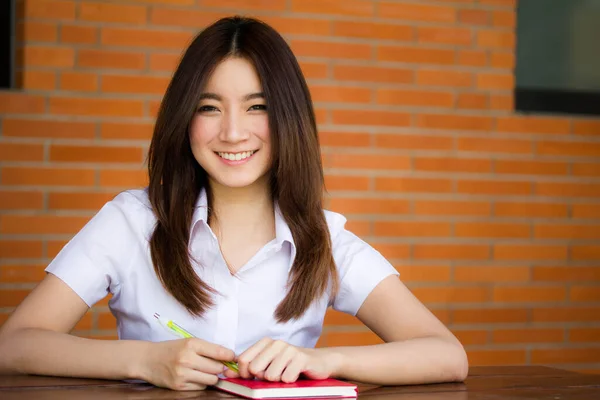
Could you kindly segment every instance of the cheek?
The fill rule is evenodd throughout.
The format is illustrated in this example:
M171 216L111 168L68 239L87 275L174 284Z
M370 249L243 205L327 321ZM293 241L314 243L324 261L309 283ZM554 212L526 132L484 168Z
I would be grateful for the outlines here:
M218 130L214 122L202 117L196 116L192 121L190 125L190 140L193 147L197 147L207 143L217 134Z
M264 118L260 118L260 119L254 122L252 129L255 134L260 137L260 139L264 142L270 142L270 131L269 127L268 118L266 115Z

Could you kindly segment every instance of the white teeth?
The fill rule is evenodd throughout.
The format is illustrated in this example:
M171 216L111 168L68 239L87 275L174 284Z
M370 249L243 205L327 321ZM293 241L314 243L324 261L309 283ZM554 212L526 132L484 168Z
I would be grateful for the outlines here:
M223 158L228 160L237 161L242 160L251 156L256 151L246 151L248 152L234 153L229 153L219 152L218 155Z

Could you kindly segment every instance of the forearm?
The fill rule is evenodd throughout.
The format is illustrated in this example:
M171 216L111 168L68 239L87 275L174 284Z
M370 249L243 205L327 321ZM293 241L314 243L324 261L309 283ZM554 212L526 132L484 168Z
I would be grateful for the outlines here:
M461 381L466 377L468 369L468 362L463 348L456 342L435 337L413 339L401 342L393 342L377 345L365 346L324 348L327 357L331 357L335 365L335 376L343 379L385 385L420 384L427 383Z
M98 340L82 338L67 334L38 329L22 329L0 340L0 374L18 373L60 376L114 379L139 379L136 364L146 350L148 343L140 341Z

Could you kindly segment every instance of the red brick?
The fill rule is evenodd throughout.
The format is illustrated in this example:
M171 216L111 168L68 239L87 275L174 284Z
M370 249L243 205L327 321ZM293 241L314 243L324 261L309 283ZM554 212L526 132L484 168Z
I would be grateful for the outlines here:
M487 63L487 54L485 51L467 50L459 50L458 53L457 62L459 65L470 66L485 66Z
M92 329L92 312L88 311L77 323L74 328L75 331L88 330Z
M102 27L101 34L101 44L107 46L126 46L139 47L162 48L171 48L181 50L190 42L191 34L183 31L156 30L133 29L112 27Z
M398 20L420 21L427 22L439 22L452 23L456 22L456 11L454 7L448 6L427 5L415 3L416 4L386 2L388 1L380 1L378 7L378 15L383 18Z
M309 85L312 99L315 102L365 103L371 103L371 90L367 88L323 85Z
M82 98L60 97L54 97L50 99L50 112L55 114L64 115L98 116L133 117L143 116L144 111L143 102L140 100L130 100L102 98Z
M572 142L548 141L542 141L537 143L537 153L543 155L566 156L596 157L600 152L600 143Z
M416 83L419 85L446 86L455 87L472 87L473 83L473 74L470 72L455 71L432 69L419 68L416 72Z
M460 109L484 109L488 108L488 96L483 94L467 93L460 93L457 100L456 107Z
M485 245L439 244L415 244L413 247L413 259L441 259L445 260L449 259L478 260L482 260L489 259L490 253L489 246Z
M438 129L464 130L487 131L491 130L492 126L492 121L491 117L481 116L444 115L440 114L421 114L417 116L417 126L421 128Z
M439 215L462 216L489 216L491 213L491 204L487 202L479 202L447 201L425 200L415 200L413 206L413 213L416 215Z
M531 230L529 224L503 223L473 222L456 222L454 226L454 233L456 237L472 237L479 238L483 237L496 238L531 238Z
M600 204L573 204L571 208L572 218L583 218L600 219Z
M453 149L453 138L442 136L408 135L381 134L377 134L375 137L375 143L376 147L386 148L403 149L426 150L449 150Z
M572 302L596 302L600 301L600 286L598 285L593 286L588 285L584 286L571 286L569 293L569 300Z
M588 322L597 321L597 316L600 315L600 307L551 307L549 308L540 308L532 310L532 322Z
M10 240L0 239L0 252L4 259L17 258L41 258L43 249L41 241L29 240Z
M511 11L494 11L492 19L493 25L499 27L503 27L514 28L516 25L516 17L515 12Z
M325 79L328 75L328 66L326 63L308 62L300 62L300 66L302 70L303 75L308 79Z
M139 25L147 23L147 8L143 6L116 4L90 2L87 1L79 4L79 12L78 19L85 21L119 23L131 25Z
M414 79L413 76L413 71L409 69L362 66L346 65L335 65L333 70L334 78L337 80L358 81L375 82L381 82L398 83L402 84L407 83L412 83Z
M411 291L420 301L427 304L432 303L475 303L488 301L490 297L488 288L476 287L448 287L444 286L442 287L436 286L434 287L425 287L413 288Z
M365 18L374 16L374 5L371 1L365 0L330 0L326 1L316 0L292 0L291 9L294 12L304 13L329 14L333 14Z
M384 343L374 332L369 331L367 332L326 332L324 336L325 343L329 346L361 346L379 344Z
M364 326L362 322L356 317L343 312L337 311L329 308L325 315L324 323L326 326L331 325L354 326L358 325L359 326Z
M516 5L516 0L480 0L480 3L486 5L504 7L510 8L514 9Z
M493 300L496 302L508 303L506 302L558 302L566 300L566 288L563 286L546 286L540 287L524 286L512 287L498 286L493 288Z
M8 143L4 142L5 143L0 142L0 161L43 161L44 157L44 148L43 144Z
M490 56L490 63L492 67L496 68L513 69L516 63L515 56L513 52L508 53L502 52L497 52L493 51Z
M62 145L55 144L50 146L50 161L63 162L116 163L141 163L143 159L142 149L138 147L95 146L84 146Z
M490 89L507 90L511 90L515 87L514 75L512 74L483 73L478 73L476 80L476 85L477 89L487 90Z
M43 196L42 192L11 191L5 190L0 190L0 210L40 210L44 207Z
M423 43L436 43L460 46L470 46L472 43L472 39L471 30L467 28L457 27L439 27L426 26L417 28L417 41Z
M100 127L101 137L105 139L142 140L150 140L153 133L154 124L132 123L119 123L103 122Z
M568 215L568 207L564 204L542 203L495 202L494 209L494 215L500 217L511 217L534 218L566 218Z
M465 172L478 173L491 172L491 160L483 159L444 158L435 157L415 157L413 160L413 167L415 170L419 170L431 172L450 173L455 172Z
M476 345L486 344L488 340L488 331L483 330L471 331L456 330L452 332L457 338L463 346Z
M409 178L375 177L375 190L380 191L411 193L409 192L437 193L448 193L452 192L452 181L443 179L431 179Z
M325 186L328 191L349 190L353 191L356 190L361 191L365 191L369 189L369 177L360 176L362 177L343 175L325 175Z
M45 98L41 96L10 92L0 92L0 113L5 114L16 113L20 114L41 113L45 111Z
M93 73L69 72L64 72L61 74L60 83L61 89L65 90L93 92L98 90L98 76Z
M510 111L514 110L514 97L511 95L506 95L492 94L489 101L490 103L490 108L496 110L506 110Z
M532 269L532 281L565 282L596 282L600 281L600 267L588 267L568 266L564 267L560 266L534 266Z
M0 232L4 234L72 234L76 233L86 224L89 219L88 217L52 216L48 215L40 216L14 215L2 215L0 218Z
M484 10L468 9L462 9L458 10L458 14L459 22L464 25L468 24L471 25L488 25L490 21L490 13Z
M577 176L581 176L600 177L600 163L572 163L572 174Z
M600 135L600 121L594 120L577 120L573 122L573 133L580 135Z
M116 193L104 193L70 192L52 192L48 194L48 210L99 210L104 204L113 199Z
M49 258L54 258L64 247L67 243L67 241L53 241L49 240L47 243L47 247L46 256Z
M513 49L515 46L515 35L513 32L509 32L497 30L479 30L477 33L477 44L479 47L500 48Z
M16 290L2 288L0 291L0 307L16 307L26 298L30 291L28 290L14 289Z
M360 38L377 39L403 41L412 41L414 36L412 26L389 24L346 21L337 21L333 23L333 36L339 36Z
M28 67L47 67L70 68L74 67L75 55L73 48L63 47L56 47L27 45L22 49L18 50L18 53L22 53L22 63Z
M116 320L115 318L111 313L107 312L103 312L98 315L97 326L98 329L103 330L115 330L116 328Z
M319 134L319 141L321 146L344 147L370 147L371 135L368 133L337 132L322 131Z
M60 28L60 41L64 43L77 44L94 44L98 42L99 34L98 28L94 27L73 25L62 24Z
M495 266L454 266L453 280L457 282L484 283L511 282L524 282L528 281L530 276L529 267L507 266L509 267Z
M391 46L380 45L377 50L377 59L380 61L386 61L410 63L425 64L429 64L450 65L455 63L455 55L454 50L444 49L435 49L419 47Z
M95 174L94 170L88 169L70 169L42 167L2 167L2 178L1 183L7 185L53 186L90 186L94 185L95 179Z
M374 170L406 170L410 169L410 158L393 155L379 154L358 154L336 153L330 155L332 169L333 168L361 169Z
M457 183L457 193L488 195L527 195L531 194L531 183L527 182L494 181L467 180L459 180Z
M503 349L501 350L467 350L467 355L469 360L469 364L473 366L489 366L518 365L522 365L526 363L526 350L509 350Z
M56 90L56 73L53 71L51 71L23 70L25 71L17 71L16 76L17 86L22 89L47 90Z
M38 283L44 278L46 274L44 270L46 266L44 265L4 265L0 267L0 280L4 283Z
M420 221L416 222L408 221L374 221L374 235L378 236L401 237L449 237L451 233L451 227L450 223L442 222L434 222Z
M165 92L171 78L165 77L144 76L124 75L104 75L102 78L102 82L101 91L110 93L157 94L161 95Z
M586 348L575 348L553 349L531 349L531 362L535 364L555 364L578 363L593 363L600 359L600 347L590 347Z
M336 43L318 41L298 40L291 40L291 47L294 53L298 57L320 57L346 59L360 59L367 60L372 58L372 47L370 44L352 43L344 43L334 42Z
M568 164L564 162L527 161L513 160L495 160L494 167L495 173L512 174L550 175L564 175L568 174Z
M557 328L551 329L553 328L528 328L526 329L498 329L493 331L493 343L504 344L529 343L559 343L564 342L565 338L564 330Z
M522 133L537 133L560 134L566 134L570 133L570 123L567 119L535 117L502 117L497 119L497 130L501 132Z
M336 197L331 199L330 206L331 209L337 212L345 214L407 214L409 211L409 205L408 201L404 200L369 198L344 198Z
M571 328L569 332L569 342L597 342L600 337L600 328Z
M95 135L95 124L86 122L68 121L42 120L26 120L5 118L2 122L2 128L3 136L44 138L93 138Z
M338 110L336 109L331 111L332 119L332 123L340 125L372 125L383 126L387 125L396 127L409 126L411 117L410 114L404 112L382 111L360 110Z
M280 34L288 35L286 34L295 35L314 35L329 36L331 33L331 26L329 21L325 20L319 20L304 18L296 18L268 16L264 16L260 19L275 28Z
M71 20L75 19L75 1L50 0L29 0L23 1L24 7L24 18L41 18L48 19Z
M454 103L454 95L452 92L432 91L400 90L392 89L378 89L376 93L377 101L378 104L411 106L428 107L453 107Z
M147 170L118 170L108 169L106 170L101 170L99 182L102 187L128 187L126 188L144 187L148 184Z
M564 183L542 182L537 182L535 188L535 194L542 196L578 197L600 197L600 185L596 184L574 183Z
M357 220L353 220L349 219L346 224L345 228L359 237L363 236L367 236L371 235L371 223L368 221Z
M42 22L28 21L25 23L21 22L17 24L16 33L18 42L56 42L58 35L57 23L48 23Z
M406 259L410 257L410 248L408 245L404 244L377 243L372 243L373 247L382 254L385 258L389 260L394 259Z
M522 308L507 309L497 308L491 308L481 309L456 309L452 311L452 320L454 324L486 324L509 323L522 323L527 321L527 310Z
M499 260L567 260L567 247L560 245L538 245L516 244L495 244L493 249L494 259Z
M534 228L534 234L536 238L547 239L600 239L600 225L586 225L546 224L539 223Z
M145 53L112 51L91 49L79 49L77 59L77 64L79 67L100 68L123 69L135 69L137 70L144 69L146 64Z
M157 53L153 52L150 56L150 63L149 68L154 71L174 71L178 65L181 57L179 53L175 54L163 53Z
M400 279L404 282L449 282L451 274L450 267L441 265L400 265L395 267L400 274Z
M182 27L202 28L214 22L220 18L229 15L224 12L209 12L205 10L195 10L187 8L175 8L153 7L150 14L150 22L154 25L168 25Z

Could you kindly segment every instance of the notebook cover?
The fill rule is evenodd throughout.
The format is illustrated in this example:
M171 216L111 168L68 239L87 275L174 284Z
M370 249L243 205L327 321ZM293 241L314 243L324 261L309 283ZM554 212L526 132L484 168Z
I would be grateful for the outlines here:
M221 378L221 380L244 386L251 390L278 389L292 389L296 388L300 389L297 398L318 399L349 398L356 398L358 394L357 391L354 396L310 396L302 395L302 388L333 387L351 387L357 390L357 386L355 384L334 379L315 380L305 379L300 379L293 383L273 382L263 380L255 379L229 378ZM247 397L242 394L234 391L216 386L217 389L244 397ZM284 397L281 399L291 399L294 397ZM275 400L275 397L269 397L269 400Z

